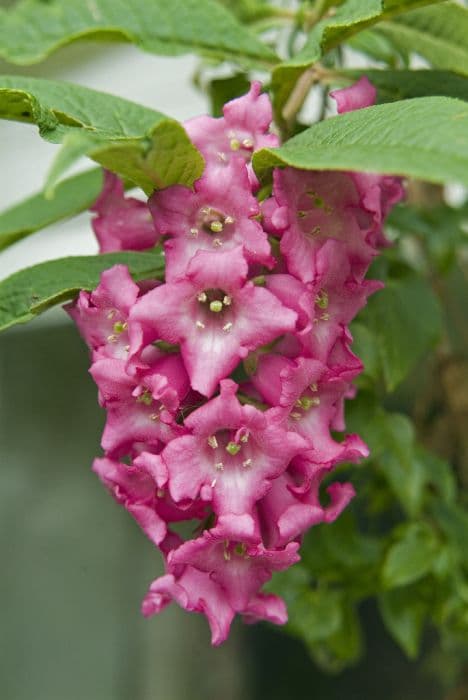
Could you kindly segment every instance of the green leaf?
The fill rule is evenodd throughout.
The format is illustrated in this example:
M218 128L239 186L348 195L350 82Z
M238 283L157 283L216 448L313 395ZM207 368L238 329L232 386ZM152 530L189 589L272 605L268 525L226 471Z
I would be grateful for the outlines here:
M43 138L54 143L65 143L65 149L59 156L48 183L50 187L68 166L80 156L87 155L105 167L134 182L149 193L156 188L177 184L191 186L203 171L203 159L188 138L183 128L178 122L144 106L104 93L68 83L16 76L0 76L0 118L22 121L36 124Z
M73 216L89 208L98 196L102 186L102 169L95 169L80 174L63 181L56 189L52 198L46 198L43 192L30 197L0 213L0 250L6 248L15 242L51 224Z
M448 2L442 2L426 8L416 10L394 19L390 22L385 22L378 26L378 31L386 37L390 39L395 46L413 53L418 53L428 61L433 67L455 71L468 76L468 9L462 5Z
M428 207L418 207L407 204L395 206L387 221L387 225L396 230L402 235L415 235L421 240L433 266L443 274L448 273L456 264L458 257L458 251L466 245L467 238L468 208L468 201L462 206L452 207L444 203Z
M164 257L161 250L156 249L152 252L138 253L134 252L112 253L94 256L84 256L61 258L36 265L17 272L0 282L0 331L20 323L26 323L52 306L74 298L80 290L91 290L98 285L101 273L115 264L126 264L135 280L139 280L148 278L161 277L164 271Z
M416 658L418 654L425 616L428 612L427 605L421 598L419 591L408 588L398 588L383 593L379 598L379 609L387 629L395 640L403 649L410 658Z
M316 646L312 650L313 656L316 662L325 669L330 671L337 672L349 665L353 665L357 663L361 657L363 649L363 645L362 632L360 622L356 609L352 602L343 601L342 606L342 625L335 633L326 639L326 642Z
M468 553L467 549L468 533L468 512L458 504L452 503L445 503L439 500L432 503L432 513L441 529L446 536L461 560L466 566L468 563Z
M327 638L338 631L342 623L342 613L340 596L339 592L325 589L314 590L307 588L299 593L293 603L288 606L289 622L288 626L291 631L302 639L307 646L311 647L319 641Z
M343 74L356 80L365 74L377 89L377 103L383 103L417 97L434 96L442 96L460 99L468 101L468 79L451 71L431 70L385 70L368 69L364 70L356 70L342 71Z
M365 54L374 60L383 62L392 67L397 67L401 62L404 66L408 66L409 57L407 52L400 47L396 47L389 37L385 36L378 31L378 24L376 27L362 31L347 40L347 45L354 50Z
M433 182L458 181L468 186L468 106L459 100L442 97L423 97L370 107L334 117L315 124L291 139L278 149L262 149L254 154L254 166L260 177L264 177L268 170L276 166L290 166L303 169L352 170L413 176Z
M442 324L439 304L429 284L419 277L413 276L400 280L391 280L387 282L386 287L371 299L360 320L365 323L376 339L384 377L387 388L391 391L404 379L417 362L432 347L440 337Z
M429 3L432 0L346 0L336 7L336 12L317 23L310 33L305 45L300 52L288 61L281 64L274 69L272 77L272 86L275 97L275 109L277 113L278 120L281 121L281 112L297 81L303 72L319 60L327 52L358 32L387 18Z
M247 74L243 73L237 73L229 77L216 79L209 83L209 93L211 104L211 111L213 116L218 117L222 116L223 112L223 107L226 102L244 94L249 90L250 83Z
M83 39L132 42L147 52L171 56L197 52L216 58L245 62L273 63L277 60L274 53L250 32L227 10L213 0L138 0L94 0L88 3L81 0L21 0L3 14L0 26L0 56L10 62L24 65L41 61L57 49L72 42Z
M439 551L439 544L432 528L422 522L408 524L400 529L398 540L389 548L384 562L382 571L383 583L388 588L393 588L411 583L421 578L431 571Z
M371 399L362 391L347 409L347 429L360 434L371 449L371 460L385 479L405 512L413 518L419 514L423 505L427 485L432 482L426 472L424 460L420 459L416 451L414 430L410 420L405 415L394 413L387 413L376 403L375 398Z

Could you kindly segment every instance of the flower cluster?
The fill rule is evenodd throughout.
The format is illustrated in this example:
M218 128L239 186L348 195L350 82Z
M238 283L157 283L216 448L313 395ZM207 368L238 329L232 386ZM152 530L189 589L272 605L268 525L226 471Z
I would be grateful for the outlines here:
M126 267L118 264L102 274L100 285L91 293L83 292L68 310L92 351L91 373L99 389L99 401L108 414L101 443L106 456L95 460L93 469L115 498L125 507L163 554L167 573L152 583L142 605L146 616L161 611L172 599L187 610L206 613L215 645L226 639L233 616L239 612L248 622L264 618L280 625L288 618L283 600L260 589L273 573L296 563L301 536L313 524L335 520L354 495L352 484L337 481L327 487L326 504L319 491L323 480L341 461L357 461L369 452L356 434L337 439L335 431L344 431L344 400L353 396L353 380L363 367L353 352L348 324L380 284L363 278L383 239L382 223L389 208L401 197L401 187L394 178L343 172L307 172L288 168L275 170L271 197L258 201L259 184L251 165L252 152L261 147L278 145L278 138L269 131L272 115L268 98L254 82L248 94L225 105L223 118L199 117L188 122L185 129L206 160L206 170L193 189L177 185L154 193L146 203L125 197L119 179L107 173L104 191L95 205L94 227L103 251L148 248L161 241L166 259L165 280L134 284ZM354 87L334 93L340 111L366 106L374 100L373 87L364 78ZM183 539L178 521L199 521L192 538Z

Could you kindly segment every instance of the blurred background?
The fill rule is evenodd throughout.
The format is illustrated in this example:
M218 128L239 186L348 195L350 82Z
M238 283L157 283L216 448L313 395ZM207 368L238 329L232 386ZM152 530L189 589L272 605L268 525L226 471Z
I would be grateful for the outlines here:
M160 557L127 514L114 503L89 468L94 456L100 453L99 442L104 416L97 405L95 388L89 376L87 352L69 318L57 309L26 326L13 329L0 336L0 440L1 450L0 491L0 552L3 569L0 578L0 700L280 700L313 698L317 700L440 700L445 697L435 674L431 635L425 640L425 661L410 663L386 633L373 603L361 608L367 656L353 668L335 676L321 672L300 642L267 625L245 627L238 623L223 648L211 649L206 621L172 606L160 616L144 621L138 607L149 584L161 571ZM20 68L1 64L0 72L69 80L126 97L182 120L208 110L204 99L190 82L196 63L190 58L166 59L144 54L129 45L109 46L81 43L60 51L37 67ZM4 208L40 189L57 147L41 141L32 126L1 122L0 208ZM22 267L50 258L96 252L87 213L71 221L52 226L13 246L0 255L0 279Z

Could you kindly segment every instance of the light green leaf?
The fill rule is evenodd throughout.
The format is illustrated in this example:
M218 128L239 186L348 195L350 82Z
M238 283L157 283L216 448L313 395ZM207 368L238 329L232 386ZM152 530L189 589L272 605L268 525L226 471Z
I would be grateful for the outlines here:
M379 609L387 629L395 640L403 649L410 658L415 659L418 654L425 616L428 612L427 605L421 598L419 591L405 588L399 588L384 592L379 598Z
M254 167L261 178L274 166L290 166L303 169L352 170L413 176L433 182L458 181L468 186L468 106L461 101L444 97L423 97L370 107L334 117L315 124L291 139L278 149L261 149L254 156Z
M399 280L389 280L383 290L370 299L367 307L363 312L361 319L375 336L378 346L378 352L381 360L384 378L388 389L393 390L407 375L415 364L428 350L432 348L440 337L442 324L440 306L429 284L419 277L413 276Z
M359 71L353 70L343 71L343 74L356 80L365 74L377 89L377 102L382 103L409 98L431 96L435 95L455 98L468 101L468 79L451 71L431 70L385 70L368 69Z
M423 522L416 522L401 528L398 539L390 548L387 553L382 570L383 583L388 588L393 588L414 582L430 572L439 552L439 544L433 530Z
M272 86L275 97L275 108L279 121L281 121L281 112L295 84L303 72L319 60L327 52L358 32L387 18L429 3L432 0L346 0L336 7L336 12L317 23L310 33L305 45L300 52L288 61L281 64L274 69L272 79Z
M155 249L154 251L141 253L129 252L110 253L101 255L69 257L46 262L21 270L0 282L0 331L20 323L26 323L52 306L74 298L80 290L91 290L98 285L101 273L105 270L118 263L127 265L134 279L138 280L163 276L164 270L164 257L161 250Z
M79 174L63 181L56 189L52 198L46 198L43 193L36 194L0 213L0 251L17 241L51 224L73 216L89 208L97 197L102 187L102 172L99 168Z
M274 53L250 32L227 10L214 0L133 0L94 0L86 2L82 0L21 0L0 16L0 56L10 62L24 65L41 61L57 49L74 41L83 39L132 42L147 52L170 56L196 52L218 58L224 58L244 63L249 61L270 64L277 60Z
M148 193L155 189L178 183L190 186L203 172L203 159L188 138L182 126L177 122L154 110L111 95L68 83L16 76L0 76L0 118L22 121L36 124L43 138L54 143L65 143L65 150L58 158L48 182L49 187L56 182L58 176L80 156L87 155L108 169L133 181Z
M423 57L435 68L448 69L468 76L468 9L460 4L445 2L410 12L389 22L385 22L378 26L378 32L392 41L396 47L412 53L417 53Z

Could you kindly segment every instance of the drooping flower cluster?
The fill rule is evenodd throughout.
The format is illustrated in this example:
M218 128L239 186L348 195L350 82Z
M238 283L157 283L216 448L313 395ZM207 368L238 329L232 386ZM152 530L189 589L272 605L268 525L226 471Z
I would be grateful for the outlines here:
M185 124L187 132L206 160L206 169L193 190L178 185L154 193L146 203L125 197L118 178L107 173L104 191L93 208L97 215L93 223L102 251L149 248L159 241L164 245L166 264L165 280L134 284L126 267L119 264L102 274L100 285L91 293L82 292L69 312L92 351L91 373L99 389L99 401L108 414L101 443L106 456L95 460L93 468L117 501L125 507L163 554L167 573L152 583L142 605L147 617L163 609L172 599L187 610L206 613L215 645L223 642L236 612L249 621L265 619L281 625L288 618L283 600L260 589L273 573L296 563L301 536L311 525L335 520L354 494L352 485L337 481L328 486L325 505L319 492L322 481L342 461L357 461L369 452L356 434L337 439L334 431L344 431L344 401L354 395L353 380L363 367L352 351L348 324L381 283L364 280L367 268L383 243L382 223L390 207L401 197L401 187L395 178L343 172L307 172L288 168L275 170L272 195L260 204L255 195L260 187L250 162L254 149L279 143L270 131L271 105L255 82L248 94L225 105L223 118L200 117ZM354 87L334 93L340 111L366 106L374 100L373 87L364 78ZM193 538L183 539L177 522L198 520Z

